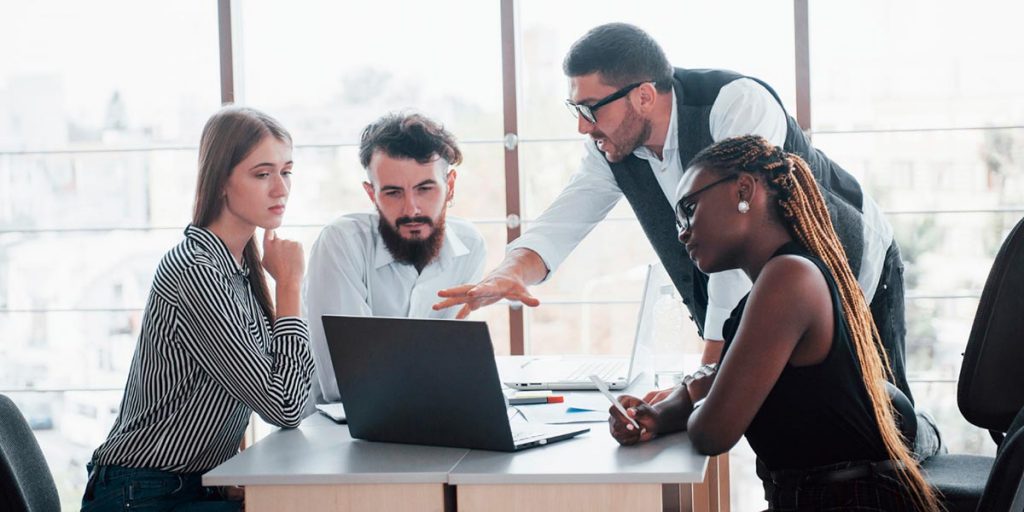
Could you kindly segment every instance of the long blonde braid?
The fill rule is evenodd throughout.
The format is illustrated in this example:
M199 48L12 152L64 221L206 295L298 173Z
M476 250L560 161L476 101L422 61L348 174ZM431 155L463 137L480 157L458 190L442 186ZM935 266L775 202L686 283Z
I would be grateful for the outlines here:
M910 491L917 508L924 511L942 510L935 492L927 483L896 425L893 409L884 382L892 374L890 365L868 305L848 262L845 251L833 227L829 213L812 173L804 160L797 155L785 153L760 136L744 136L724 140L701 151L689 165L709 168L721 174L745 172L766 178L777 198L778 212L795 238L807 249L826 264L837 284L843 312L860 364L861 375L889 458L903 464L896 472L899 478Z

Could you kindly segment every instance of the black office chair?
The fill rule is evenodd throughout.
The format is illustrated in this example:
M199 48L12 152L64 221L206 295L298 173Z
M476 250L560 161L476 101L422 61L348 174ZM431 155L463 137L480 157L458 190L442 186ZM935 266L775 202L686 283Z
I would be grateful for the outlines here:
M1024 365L1024 218L1011 231L997 254L983 291L965 351L958 384L957 403L965 419L976 426L987 429L998 446L1002 442L1016 415L1024 406L1024 373L1020 370ZM978 507L995 458L958 454L932 456L922 464L929 482L943 494L943 503L950 512L981 510Z
M982 496L978 506L978 511L1008 511L1019 512L1024 510L1024 458L1024 408L1022 408L1007 432L1005 439L998 449L997 455Z
M0 395L0 510L18 512L51 512L60 510L60 501L53 478L37 442L27 422L15 405L7 396Z

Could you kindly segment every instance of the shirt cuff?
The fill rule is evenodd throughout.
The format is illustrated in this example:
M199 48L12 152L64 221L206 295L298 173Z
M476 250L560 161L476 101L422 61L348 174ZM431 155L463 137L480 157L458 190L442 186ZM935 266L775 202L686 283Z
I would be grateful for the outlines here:
M307 324L305 320L299 317L291 316L277 318L273 328L272 339L272 349L276 349L283 348L289 344L297 342L305 342L308 346L309 338L309 333Z
M706 312L703 336L705 340L724 340L723 330L724 324L731 314L731 311L724 308L709 306Z

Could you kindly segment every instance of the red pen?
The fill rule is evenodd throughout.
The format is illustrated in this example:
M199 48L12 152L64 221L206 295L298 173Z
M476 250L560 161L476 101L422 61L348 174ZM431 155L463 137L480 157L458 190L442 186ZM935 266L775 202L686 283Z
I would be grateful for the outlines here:
M552 395L550 396L535 396L515 398L509 398L509 405L515 405L543 404L546 403L564 403L564 397L559 395Z

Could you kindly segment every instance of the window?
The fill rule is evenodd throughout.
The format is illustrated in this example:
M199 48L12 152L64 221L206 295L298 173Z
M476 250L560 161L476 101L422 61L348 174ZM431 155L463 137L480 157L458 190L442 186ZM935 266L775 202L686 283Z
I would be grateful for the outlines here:
M906 264L908 372L917 403L935 416L951 451L994 453L994 445L964 420L954 404L956 380L980 294L996 251L1007 233L1024 211L1024 152L1024 96L1016 86L1024 73L1019 65L1024 51L1010 35L1015 14L1024 14L1020 5L993 1L968 5L954 2L871 2L853 4L812 3L810 7L812 120L815 145L856 176L890 217Z
M1024 50L1013 37L1024 4L997 0L974 2L809 2L810 69L795 69L794 1L714 2L654 0L628 11L619 2L518 0L515 4L520 192L524 228L528 229L576 171L585 141L562 104L569 86L560 66L570 44L592 26L611 21L632 22L653 34L676 66L726 68L763 79L775 88L791 115L796 111L797 71L809 72L813 143L858 178L892 221L906 266L909 371L917 400L936 416L953 451L992 452L984 432L964 423L952 399L962 351L991 261L1008 229L1024 214L1024 67ZM10 2L0 20L0 47L6 48L0 67L0 390L14 397L36 431L67 508L76 508L84 483L84 465L115 419L153 272L162 254L177 242L190 217L200 129L220 103L217 3L194 0L163 4L108 0L84 3L62 0L43 4ZM373 208L359 185L366 178L356 155L361 128L389 110L418 109L445 124L459 138L464 154L452 214L472 220L487 240L489 270L502 261L506 236L501 0L337 2L317 0L297 5L233 1L235 99L275 115L295 136L296 177L284 234L310 247L324 224L343 213ZM627 203L621 201L547 282L532 290L545 305L525 312L526 353L626 353L633 336L646 263L657 259ZM696 333L680 306L666 303L657 316L662 351L698 352ZM762 507L749 450L737 448L733 465L734 509ZM497 354L507 354L512 343L509 308L495 305L473 315L488 323Z
M178 239L190 216L198 137L206 117L219 106L216 9L207 2L191 1L147 5L124 0L92 2L5 3L0 23L0 46L6 49L0 63L0 282L4 297L0 302L0 387L26 411L57 481L64 509L80 506L85 463L108 432L114 418L138 333L138 320L157 261Z
M487 240L488 270L499 263L506 244L501 102L500 20L497 2L401 2L393 1L346 3L319 1L304 5L301 10L286 4L246 3L240 12L242 77L236 77L241 100L276 116L292 134L295 142L296 179L284 232L311 247L322 227L342 213L373 209L361 185L367 178L357 156L361 129L389 111L418 110L441 123L457 137L465 158L459 169L451 214L474 222ZM508 312L491 308L474 314L474 318L487 321L498 353L508 353ZM452 15L475 22L450 25Z

